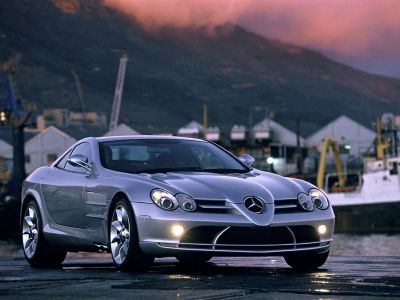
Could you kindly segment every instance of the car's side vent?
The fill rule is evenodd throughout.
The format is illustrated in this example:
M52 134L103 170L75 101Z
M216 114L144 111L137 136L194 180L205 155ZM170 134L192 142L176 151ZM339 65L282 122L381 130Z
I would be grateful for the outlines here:
M207 200L195 199L195 200L197 207L197 212L212 213L231 213L236 210L231 206L230 207L229 203L224 200Z
M304 210L300 207L297 199L284 199L280 200L275 200L275 214L290 213L304 212Z

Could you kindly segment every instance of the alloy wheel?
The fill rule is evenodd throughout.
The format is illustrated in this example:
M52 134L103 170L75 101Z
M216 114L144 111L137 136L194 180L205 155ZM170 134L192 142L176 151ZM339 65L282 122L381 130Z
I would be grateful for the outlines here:
M22 227L22 232L23 248L25 255L29 258L33 257L37 249L39 233L38 228L38 215L35 208L29 205L25 212Z
M122 264L125 260L128 254L130 239L130 223L128 213L126 209L123 205L118 205L114 210L111 222L110 231L110 237L111 251L113 258L117 264Z

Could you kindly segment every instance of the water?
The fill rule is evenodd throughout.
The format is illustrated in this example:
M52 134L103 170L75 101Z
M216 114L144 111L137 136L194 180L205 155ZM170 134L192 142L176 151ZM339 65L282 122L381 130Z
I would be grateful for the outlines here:
M339 234L335 234L334 239L333 246L331 250L331 255L368 256L400 256L400 234L392 235L381 234L361 235Z

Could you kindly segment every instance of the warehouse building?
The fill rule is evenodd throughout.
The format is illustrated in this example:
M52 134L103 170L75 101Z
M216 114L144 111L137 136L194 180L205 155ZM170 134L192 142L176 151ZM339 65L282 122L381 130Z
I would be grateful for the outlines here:
M320 150L324 139L329 138L333 139L346 150L347 150L348 154L355 156L360 156L370 148L374 141L376 134L374 131L369 129L352 119L344 115L343 114L311 135L306 140L307 147L314 147Z
M37 167L48 165L55 161L57 157L61 155L67 148L74 144L77 140L66 133L53 126L50 126L29 140L25 143L26 171L28 174L35 170Z

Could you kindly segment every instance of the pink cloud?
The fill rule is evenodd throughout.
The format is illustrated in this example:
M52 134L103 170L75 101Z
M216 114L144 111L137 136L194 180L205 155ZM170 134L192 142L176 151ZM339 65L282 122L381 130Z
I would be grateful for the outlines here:
M214 26L230 22L237 23L244 26L250 30L268 37L300 45L316 48L344 60L377 57L398 59L400 52L400 1L395 0L253 0L103 0L104 4L131 16L148 29L154 29L166 26Z

